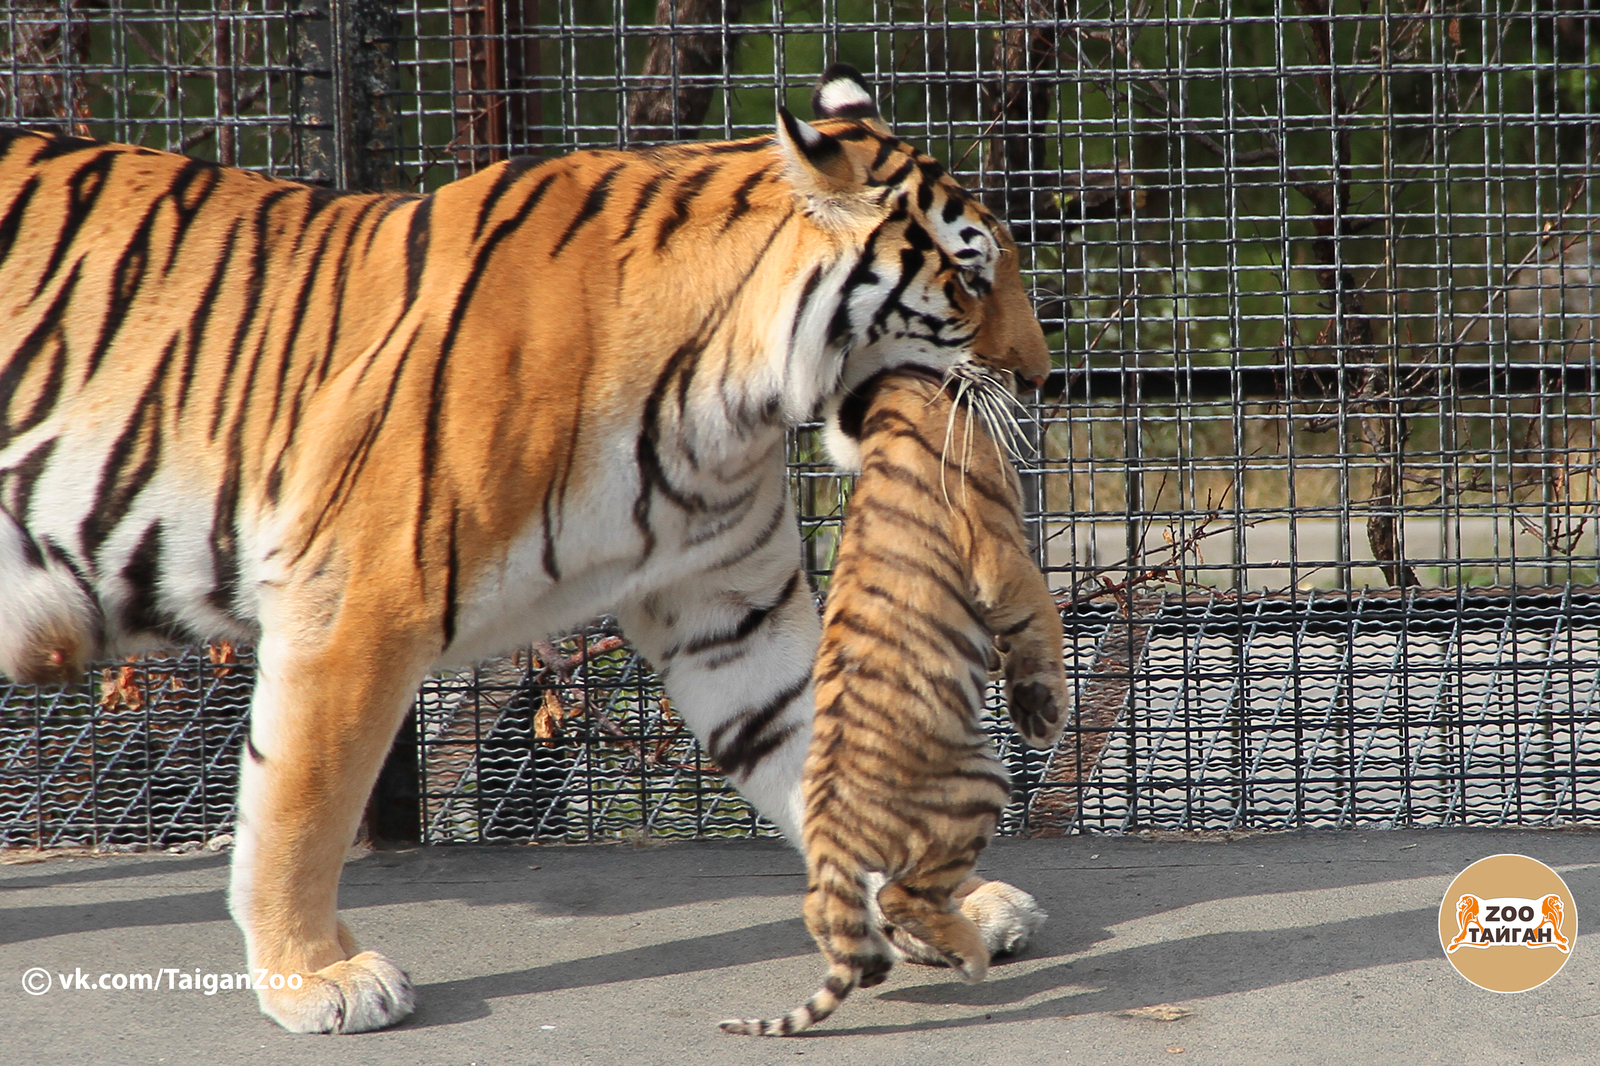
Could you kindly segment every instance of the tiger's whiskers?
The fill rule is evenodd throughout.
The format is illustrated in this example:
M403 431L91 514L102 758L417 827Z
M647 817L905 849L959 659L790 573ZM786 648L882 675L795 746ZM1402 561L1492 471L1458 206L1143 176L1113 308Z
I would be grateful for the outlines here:
M961 407L964 398L970 389L971 383L969 379L956 376L953 367L946 374L941 386L941 391L954 383L955 389L946 419L945 436L940 456L940 486L947 508L953 509L948 490L947 479L951 441L953 436L957 414ZM927 405L931 405L937 398L937 394L930 398ZM966 467L964 459L961 468L964 476ZM970 431L970 419L968 425Z
M954 400L945 442L947 454L955 416L954 408L965 404L972 417L979 418L999 453L1017 463L1035 459L1037 450L1019 423L1018 413L1024 414L1038 426L1038 419L997 375L1006 371L993 371L971 364L958 364L945 372L944 386L955 385Z

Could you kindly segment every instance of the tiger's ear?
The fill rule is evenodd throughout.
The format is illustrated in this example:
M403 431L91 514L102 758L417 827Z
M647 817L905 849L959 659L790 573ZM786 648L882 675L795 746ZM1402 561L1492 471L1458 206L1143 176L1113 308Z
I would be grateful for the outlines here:
M821 224L831 227L847 227L883 213L883 197L872 195L865 163L855 160L841 141L796 118L786 109L780 108L776 139L784 164L784 177L803 201L808 215Z
M863 182L839 140L798 119L785 108L780 107L777 138L787 166L788 176L792 184L804 194L838 195L863 186Z
M853 118L881 133L890 133L882 118L869 87L858 70L849 64L836 63L829 66L820 78L812 97L813 114L817 119L836 118Z

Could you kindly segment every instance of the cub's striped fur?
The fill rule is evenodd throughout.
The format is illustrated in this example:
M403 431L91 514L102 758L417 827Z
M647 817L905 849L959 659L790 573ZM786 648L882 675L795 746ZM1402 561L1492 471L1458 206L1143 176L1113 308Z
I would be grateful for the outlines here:
M305 977L298 987L261 991L261 1008L293 1031L350 1031L391 1025L413 1007L406 975L382 954L360 951L335 912L340 865L384 756L422 677L440 664L462 664L612 612L658 671L676 708L754 805L798 843L818 622L803 576L784 459L784 430L885 365L907 362L1038 380L1050 365L1005 229L928 157L889 134L853 70L828 73L815 127L784 112L772 137L501 163L425 196L334 193L150 150L12 130L0 131L0 671L29 682L71 680L89 658L170 642L225 637L256 642L259 670L241 774L230 902L254 969Z
M1002 649L1012 723L1026 742L1042 748L1055 742L1067 710L1060 617L1043 578L1028 554L1015 473L973 414L925 371L902 370L878 375L844 401L839 426L859 441L862 473L851 500L825 613L823 636L814 676L818 712L802 782L806 804L803 832L809 877L804 911L808 928L831 965L828 977L811 1000L781 1019L723 1022L724 1031L756 1035L796 1034L828 1016L854 988L880 984L894 963L890 943L872 919L872 891L886 877L875 896L884 922L932 947L969 982L984 978L992 950L957 902L975 887L971 874L1009 797L1009 778L979 724L991 648Z

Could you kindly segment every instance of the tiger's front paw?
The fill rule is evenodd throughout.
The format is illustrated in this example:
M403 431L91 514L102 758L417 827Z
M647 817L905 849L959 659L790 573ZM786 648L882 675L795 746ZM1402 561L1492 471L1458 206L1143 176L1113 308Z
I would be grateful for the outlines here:
M259 993L261 1011L292 1032L352 1033L381 1029L399 1022L412 1012L416 1002L408 976L379 952L366 951L301 977L300 988L262 989Z
M980 880L974 876L969 883L977 882L971 889L964 884L957 894L960 911L977 926L983 943L992 958L1014 955L1025 949L1034 932L1043 924L1047 916L1032 895L1005 882ZM891 939L894 945L908 962L924 965L950 965L943 954L900 929L894 929Z

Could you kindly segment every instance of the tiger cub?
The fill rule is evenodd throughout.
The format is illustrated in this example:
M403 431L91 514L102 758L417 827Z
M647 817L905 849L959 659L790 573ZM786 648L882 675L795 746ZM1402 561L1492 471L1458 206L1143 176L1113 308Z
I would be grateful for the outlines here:
M851 501L824 617L824 633L814 671L817 716L803 776L805 809L802 833L808 865L805 923L831 966L825 982L810 1000L781 1019L724 1021L724 1032L752 1035L793 1035L828 1017L854 988L881 984L894 963L888 935L901 930L926 943L968 982L983 980L991 957L976 927L956 905L1009 797L1009 778L980 725L991 648L1002 650L1012 724L1036 748L1052 745L1064 725L1067 705L1060 614L1027 549L1015 472L966 404L957 401L938 377L912 367L880 373L843 401L837 426L859 446L861 475ZM872 912L874 886L877 899L885 929Z

